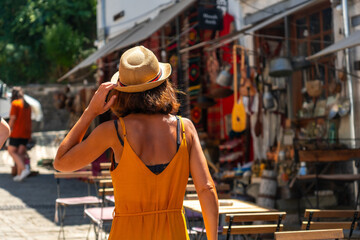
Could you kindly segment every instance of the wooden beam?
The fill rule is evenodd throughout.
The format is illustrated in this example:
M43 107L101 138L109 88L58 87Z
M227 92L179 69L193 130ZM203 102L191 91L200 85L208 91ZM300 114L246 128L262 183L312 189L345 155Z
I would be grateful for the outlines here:
M310 226L309 230L329 229L337 229L335 228L349 229L351 228L352 222L310 222ZM305 230L308 222L303 220L301 229ZM355 229L357 226L357 222L355 222L354 227Z
M275 235L275 239L278 240L290 240L288 239L295 240L306 240L327 239L340 239L344 238L343 230L341 229L328 229L326 230L316 230L298 231L294 231L276 232Z
M112 187L113 183L112 185L112 179L104 179L99 181L99 186L102 187Z
M273 233L275 232L277 228L277 224L269 224L265 225L249 225L233 226L232 225L231 230L230 234L232 235L237 234L258 234L269 233ZM223 231L223 235L226 235L228 230L228 226L224 226ZM282 231L283 227L283 224L280 224L279 229L279 231Z
M112 188L106 188L104 189L102 188L98 190L99 194L99 196L108 195L113 195L114 193L114 189Z
M100 164L100 169L103 169L101 170L106 169L108 169L106 170L110 169L111 165L111 162L103 162L101 163Z
M54 177L57 178L90 178L88 177L92 176L92 171L79 171L75 172L54 172Z
M311 162L324 162L343 161L347 161L351 159L358 158L360 155L360 149L338 149L334 150L332 149L328 149L326 150L299 150L298 152L300 161Z
M282 215L282 219L285 219L286 215L286 212L265 212L261 213L247 213L241 214L243 213L235 214L226 214L225 221L228 222L230 221L230 217L233 216L233 222L240 222L259 221L276 221L279 219L280 215Z
M187 184L186 188L186 192L195 192L196 191L195 186L194 184Z
M101 175L104 176L111 176L110 171L111 170L103 170L102 172L101 170Z
M304 217L308 218L310 214L311 211L313 213L312 217L327 218L341 218L339 217L346 218L353 218L356 211L360 217L360 211L358 210L329 210L311 209L306 209L305 212Z

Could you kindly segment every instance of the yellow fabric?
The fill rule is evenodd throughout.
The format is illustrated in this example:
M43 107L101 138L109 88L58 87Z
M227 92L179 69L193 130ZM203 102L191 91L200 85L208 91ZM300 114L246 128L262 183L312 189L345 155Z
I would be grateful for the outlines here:
M114 217L109 238L111 240L130 240L142 239L161 240L165 239L172 240L180 240L189 239L183 209L183 200L188 179L189 173L189 156L186 143L184 126L181 119L183 138L178 151L169 164L161 173L157 175L152 172L139 158L128 143L126 135L126 129L122 118L120 118L121 125L123 130L124 140L124 148L121 158L117 167L111 171L112 180L114 189L115 204Z

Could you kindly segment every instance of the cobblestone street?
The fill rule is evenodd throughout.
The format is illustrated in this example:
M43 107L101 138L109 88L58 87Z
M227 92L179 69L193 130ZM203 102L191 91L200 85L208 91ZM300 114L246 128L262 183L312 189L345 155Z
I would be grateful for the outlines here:
M54 222L55 206L55 200L57 196L57 186L54 178L52 169L38 166L37 165L36 155L42 154L47 151L48 154L55 154L56 148L38 145L32 149L29 153L31 157L31 167L33 171L40 171L38 175L26 178L23 182L14 182L10 173L12 162L10 157L5 150L0 151L0 240L18 240L22 239L37 240L48 239L46 240L58 239L59 224ZM68 214L65 220L65 235L66 239L86 239L89 230L90 222L88 218L84 218L83 207L79 206L66 209ZM83 195L87 195L87 184L78 180L61 180L61 196L67 197ZM94 229L90 228L89 239L95 239Z

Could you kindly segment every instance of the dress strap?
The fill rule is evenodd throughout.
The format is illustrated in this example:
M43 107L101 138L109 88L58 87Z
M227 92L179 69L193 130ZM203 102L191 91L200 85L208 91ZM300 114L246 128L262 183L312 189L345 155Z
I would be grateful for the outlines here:
M125 124L123 120L123 118L119 118L120 120L121 125L122 127L124 138L126 137L126 131Z
M181 144L180 137L180 120L178 116L175 116L177 120L177 150L178 150Z
M185 136L186 138L185 133L185 129L183 121L181 116L179 116L179 117L182 127L183 139L186 139Z
M114 120L114 123L117 135L120 142L122 146L124 146L124 142L120 135L118 131L118 125L117 120Z

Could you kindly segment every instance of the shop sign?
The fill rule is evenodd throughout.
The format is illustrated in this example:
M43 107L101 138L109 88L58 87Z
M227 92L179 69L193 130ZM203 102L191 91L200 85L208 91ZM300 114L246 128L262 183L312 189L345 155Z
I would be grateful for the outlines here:
M211 9L203 8L199 8L199 28L203 29L218 30L222 30L223 26L223 20L222 11L219 9L215 8Z

